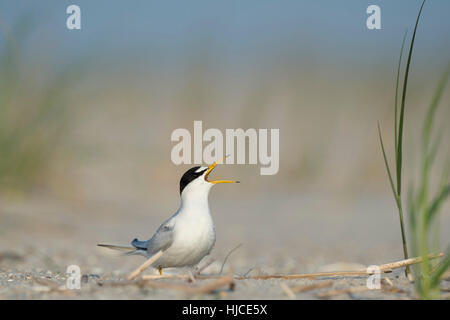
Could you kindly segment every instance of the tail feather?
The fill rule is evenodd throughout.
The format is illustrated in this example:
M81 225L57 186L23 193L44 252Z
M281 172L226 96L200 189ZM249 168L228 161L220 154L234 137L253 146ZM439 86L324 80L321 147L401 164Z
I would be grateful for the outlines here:
M133 247L139 250L139 249L142 250L147 250L147 245L148 241L139 241L136 237L131 243Z
M122 251L133 251L137 248L130 246L119 245L105 244L97 244L97 246L103 247L115 250Z
M146 247L142 247L134 246L135 243L133 243L133 246L105 244L97 244L97 246L103 247L114 250L121 251L122 251L124 255L138 255L147 256L146 251ZM142 245L143 241L137 241L141 243Z

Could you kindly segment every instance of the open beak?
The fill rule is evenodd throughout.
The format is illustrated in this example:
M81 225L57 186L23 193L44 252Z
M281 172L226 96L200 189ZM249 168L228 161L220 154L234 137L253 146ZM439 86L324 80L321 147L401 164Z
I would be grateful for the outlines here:
M215 162L209 166L205 174L205 178L204 176L205 181L206 181L213 184L224 183L240 183L239 181L231 180L215 180L209 181L208 178L209 175L212 171L217 165L219 163L223 161L229 155L227 155L220 160Z

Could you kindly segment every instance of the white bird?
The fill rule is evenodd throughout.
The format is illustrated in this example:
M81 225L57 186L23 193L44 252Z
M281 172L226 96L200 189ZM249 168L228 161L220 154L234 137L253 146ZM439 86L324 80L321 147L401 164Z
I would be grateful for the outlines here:
M179 209L169 219L162 223L155 233L149 240L141 241L134 239L131 243L132 246L121 246L106 244L98 244L98 246L106 247L111 249L129 251L125 254L136 254L145 256L148 258L154 255L160 251L164 252L152 266L157 267L161 275L163 268L182 267L191 267L197 265L204 257L210 253L215 243L216 237L214 225L211 215L208 200L208 196L211 189L215 184L224 183L239 183L239 181L231 180L208 180L208 176L216 166L218 162L214 162L213 164L207 167L201 166L194 167L185 172L180 181L180 189L181 201Z

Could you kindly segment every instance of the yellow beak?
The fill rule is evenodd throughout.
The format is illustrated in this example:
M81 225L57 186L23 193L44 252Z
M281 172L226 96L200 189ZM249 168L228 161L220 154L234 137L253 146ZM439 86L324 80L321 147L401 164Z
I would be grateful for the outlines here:
M239 181L231 180L216 180L210 181L207 179L209 175L212 171L217 165L219 163L223 161L229 155L227 155L220 160L215 162L209 166L206 172L205 176L205 180L210 183L214 184L223 183L240 183Z

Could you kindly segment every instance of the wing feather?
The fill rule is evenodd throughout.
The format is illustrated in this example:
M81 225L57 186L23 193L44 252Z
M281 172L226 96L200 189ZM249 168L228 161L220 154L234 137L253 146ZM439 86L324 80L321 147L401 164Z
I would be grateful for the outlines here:
M161 225L151 239L147 242L147 251L150 256L156 253L161 250L164 251L168 249L172 245L173 241L173 231L175 224L175 220L172 218L170 218Z

